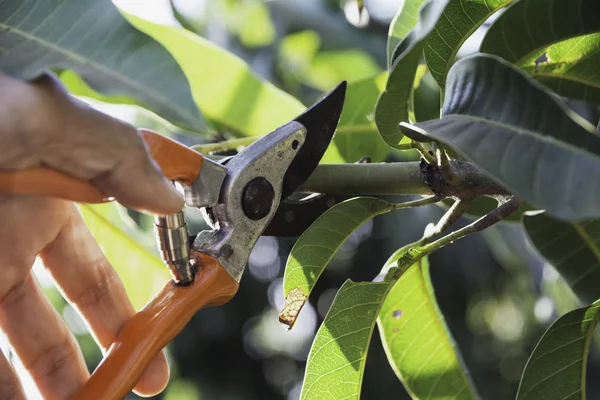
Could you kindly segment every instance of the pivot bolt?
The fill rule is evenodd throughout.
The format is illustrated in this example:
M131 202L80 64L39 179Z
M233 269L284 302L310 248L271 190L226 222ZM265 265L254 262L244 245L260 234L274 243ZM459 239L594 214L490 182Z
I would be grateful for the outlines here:
M271 210L275 194L272 186L269 181L262 177L258 177L249 182L244 189L242 196L242 209L247 217L253 220L259 220L267 216Z

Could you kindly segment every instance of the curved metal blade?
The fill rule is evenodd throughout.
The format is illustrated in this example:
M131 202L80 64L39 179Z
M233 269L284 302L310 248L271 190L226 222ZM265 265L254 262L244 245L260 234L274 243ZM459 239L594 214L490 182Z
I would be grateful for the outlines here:
M344 81L304 112L293 120L302 124L307 130L306 141L292 162L284 177L282 189L282 201L295 191L298 186L306 181L318 164L330 143L332 139L340 118L344 102L347 83Z

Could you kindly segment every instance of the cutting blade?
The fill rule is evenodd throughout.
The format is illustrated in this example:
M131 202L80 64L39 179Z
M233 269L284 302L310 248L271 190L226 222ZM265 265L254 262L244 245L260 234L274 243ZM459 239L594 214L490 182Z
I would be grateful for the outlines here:
M292 162L284 177L282 189L282 201L292 194L300 185L306 181L319 163L331 141L338 124L341 115L344 102L347 83L344 81L310 107L303 113L294 119L305 127L307 131L306 139L302 147Z

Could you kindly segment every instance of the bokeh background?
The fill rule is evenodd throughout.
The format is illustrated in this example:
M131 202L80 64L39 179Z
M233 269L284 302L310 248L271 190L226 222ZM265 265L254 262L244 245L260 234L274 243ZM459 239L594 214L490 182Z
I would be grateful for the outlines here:
M295 400L299 397L306 359L315 333L344 279L372 280L386 260L396 249L420 237L425 226L442 215L443 208L431 206L412 210L401 210L379 217L365 224L345 243L320 280L294 329L289 332L278 323L277 315L283 304L282 279L285 263L295 239L262 238L253 251L239 292L228 305L200 311L167 349L173 376L167 390L156 398L172 400ZM171 0L119 0L131 12L160 23L182 25L244 59L253 72L309 104L342 79L354 81L385 72L387 30L393 16L406 0L364 0L364 10L360 13L355 0ZM514 399L522 369L537 340L554 319L577 305L576 299L554 270L534 254L518 224L506 223L448 246L430 257L437 300L483 399ZM410 399L389 367L376 330L368 355L362 399ZM48 295L78 338L91 371L100 360L101 354L76 312L62 298L40 266L36 266L36 272ZM149 251L156 254L151 217L113 206L110 219L120 230L129 234ZM439 111L439 96L434 82L427 75L418 90L416 112L420 119L435 118ZM164 131L165 125L135 108L94 103L98 108L137 124ZM596 340L589 363L588 397L600 397L598 346ZM147 281L123 277L129 292L154 290ZM190 228L194 233L207 228L197 210L187 210ZM464 44L459 56L475 51L487 23ZM180 134L179 139L189 145L214 141L220 138L192 138ZM26 376L22 373L30 398L40 398ZM387 161L400 161L398 154L390 153ZM158 288L167 276L158 274ZM17 368L22 372L17 359L12 358ZM4 353L11 355L4 343ZM389 198L394 202L407 199Z

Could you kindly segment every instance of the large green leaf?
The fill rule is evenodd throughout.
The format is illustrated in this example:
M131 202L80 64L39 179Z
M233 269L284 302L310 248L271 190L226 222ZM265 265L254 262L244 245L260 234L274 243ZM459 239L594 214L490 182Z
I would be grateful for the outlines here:
M600 303L596 302L592 305L569 312L554 323L546 332L538 343L526 365L517 394L517 400L560 399L586 399L585 381L586 373L586 367L590 343L600 316Z
M521 62L520 66L538 81L564 97L581 99L585 101L600 104L600 57L600 33L596 33L577 37L557 43L546 48ZM547 61L540 62L539 59L544 55Z
M495 12L511 3L514 0L450 0L442 16L436 25L434 30L427 39L427 44L424 48L424 56L432 76L441 88L445 87L446 76L459 49L469 36Z
M460 154L476 164L522 199L562 219L575 220L600 216L600 180L588 178L600 175L600 137L594 134L594 127L571 111L557 98L519 70L497 57L485 55L475 55L460 60L450 69L442 119L417 124L426 134L451 146Z
M330 309L313 342L309 355L300 399L305 400L317 399L322 400L359 399L361 390L362 378L369 345L379 309L390 285L386 282L377 283L369 282L354 282L348 279L339 290Z
M476 399L474 389L455 343L445 323L444 318L438 307L430 278L428 259L424 257L404 273L400 279L393 286L383 303L377 320L381 338L388 360L394 371L414 399ZM396 253L396 259L406 252L406 247Z
M107 258L117 272L124 284L128 295L137 311L160 290L170 278L168 270L159 258L145 249L119 226L122 222L123 215L117 209L118 205L111 203L95 205L79 205L79 209L87 226L95 238Z
M1 5L0 20L0 70L10 75L24 79L33 79L49 69L70 69L76 71L95 90L106 95L125 95L132 98L129 102L142 105L178 125L197 131L208 131L207 126L192 99L187 81L178 65L166 50L146 35L133 28L109 1L85 0L4 0Z
M346 239L359 227L365 222L376 216L392 210L395 206L377 198L363 197L358 197L339 203L322 214L299 238L292 249L287 261L285 270L283 286L286 303L280 317L280 321L292 327L300 310L313 289L316 282L329 262Z
M334 141L341 157L347 162L355 162L366 156L370 158L372 162L379 162L383 161L391 149L382 139L373 120L373 111L378 97L385 85L387 74L383 73L377 76L349 83L347 88L346 99Z
M426 0L413 0L411 1L403 1L398 11L391 22L389 27L387 49L388 66L391 66L392 62L392 56L396 47L407 35L416 24L419 18L419 14L418 12L420 7Z
M600 3L596 0L525 0L518 1L509 8L497 19L487 33L481 45L481 51L497 55L512 63L520 60L539 49L560 41L570 38L600 31Z
M294 97L282 91L272 84L257 77L243 60L201 37L181 28L156 24L129 14L123 13L135 27L154 38L168 49L181 66L190 83L193 95L206 117L217 124L242 136L261 136L270 132L303 112L306 107ZM321 162L343 162L343 158L338 154L334 142L323 157Z
M563 222L555 219L545 213L526 213L523 220L526 231L531 242L537 250L550 264L554 266L577 295L586 303L590 303L600 298L600 288L598 284L600 280L600 220L591 220L574 223Z
M180 64L190 83L193 95L203 112L209 119L242 135L249 136L259 136L267 133L301 113L305 108L298 100L257 77L243 60L201 37L181 28L156 24L129 14L124 14L136 28L149 35L166 47Z
M448 0L428 1L421 7L419 21L411 31L396 47L392 59L394 60L389 72L389 76L385 90L378 99L375 110L375 121L379 131L385 141L390 145L400 149L405 148L409 141L404 136L400 130L398 123L409 120L409 104L411 100L414 81L422 51L427 38L434 28L444 10Z

